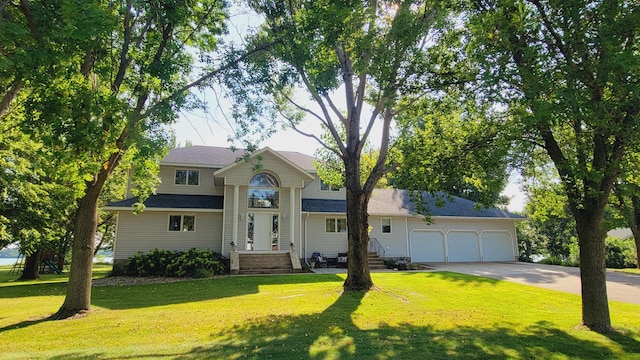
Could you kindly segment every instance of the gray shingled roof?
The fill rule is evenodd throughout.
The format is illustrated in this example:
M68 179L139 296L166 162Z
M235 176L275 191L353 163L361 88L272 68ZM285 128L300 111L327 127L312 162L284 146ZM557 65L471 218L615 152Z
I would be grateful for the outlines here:
M148 208L181 209L212 209L223 210L223 196L199 195L186 195L164 194L159 194L155 195L151 195L143 204ZM139 200L135 197L109 204L104 208L130 208Z
M235 162L244 155L244 150L238 149L234 151L228 148L205 146L192 146L190 147L171 149L160 164L172 164L195 165L217 168L222 168ZM313 164L315 158L311 156L297 152L287 151L277 151L277 153L301 168L309 172L315 172L316 170Z
M302 212L311 212L334 213L346 213L346 200L315 199L302 199Z
M431 211L431 216L450 217L474 217L497 218L522 218L524 217L496 208L484 208L476 209L476 203L459 197L452 196L450 201L446 195L442 194L443 206L436 206L437 198L425 192L423 195ZM415 206L411 201L408 191L404 190L384 189L377 189L373 192L368 209L370 215L409 216L415 214ZM302 210L308 212L342 213L346 212L346 200L303 199Z
M516 219L524 217L496 208L487 208L476 209L475 202L454 196L451 201L444 195L444 206L436 206L436 197L425 193L425 197L430 208L432 216L449 217L511 218ZM369 215L406 216L414 215L415 207L406 190L375 189L369 204ZM223 196L157 194L149 197L144 203L147 208L182 209L210 209L223 210ZM346 213L346 200L314 199L302 199L302 211L316 213ZM138 201L136 197L108 204L105 208L129 208Z

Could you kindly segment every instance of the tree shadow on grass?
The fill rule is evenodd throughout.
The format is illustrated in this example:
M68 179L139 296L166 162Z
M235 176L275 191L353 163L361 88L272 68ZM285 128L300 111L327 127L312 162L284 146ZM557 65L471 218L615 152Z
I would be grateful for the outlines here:
M230 297L236 297L258 293L259 286L270 285L333 282L344 282L343 278L336 275L322 275L263 276L230 277L210 279L188 280L180 282L130 286L104 286L92 288L92 306L96 306L114 310L132 309L219 299ZM4 288L0 298L14 298L38 296L57 296L64 295L66 283L56 283L54 284L30 284ZM48 317L36 320L27 320L0 328L0 333L7 331L35 325L47 321L53 321Z
M306 275L257 276L232 277L186 281L182 282L132 286L112 286L96 287L92 289L92 305L117 310L150 307L195 302L241 296L259 293L259 286L333 282L343 282L344 278L332 274L320 275L312 274Z
M328 307L321 312L299 315L268 315L210 334L209 340L202 345L187 351L168 352L160 350L126 356L109 357L108 351L93 354L81 353L82 358L121 359L133 358L220 359L334 359L357 358L392 359L399 358L415 359L520 358L611 358L628 357L640 352L639 334L619 332L605 335L614 345L605 345L605 341L588 340L560 329L553 323L542 321L528 325L511 324L487 325L483 327L460 326L452 328L442 328L433 322L422 324L418 321L396 324L391 317L386 324L368 318L366 311L369 304L363 300L368 296L368 292L344 292ZM295 277L286 278L270 277L233 278L249 288L259 285L296 282ZM318 277L308 281L343 281L342 277L334 276ZM59 354L58 359L73 358L79 353ZM234 296L232 291L223 296ZM235 290L237 296L242 295L239 290Z
M47 321L51 321L50 317L44 317L42 318L23 321L19 323L11 324L4 327L0 328L0 333L2 333L6 331L14 330L30 326L39 324Z
M431 277L433 278L445 280L449 282L454 283L460 286L478 286L488 284L490 285L499 283L501 280L494 279L485 277L465 274L453 272L445 271L414 272L403 272L402 275L407 277L416 276L426 276L427 278Z
M526 358L616 358L626 354L613 353L610 348L598 343L578 338L557 328L550 322L539 322L517 330L508 326L478 328L460 327L449 329L439 329L430 323L424 325L405 323L396 325L386 324L358 324L356 312L367 292L345 292L330 306L320 313L294 316L273 316L211 334L211 345L197 347L186 353L164 354L149 354L149 357L169 357L179 359L215 358L220 359L329 359L362 358L388 359L403 358L409 359ZM640 352L640 344L630 335L615 333L609 339L621 345L627 355Z
M354 322L355 311L360 305L365 292L343 293L337 301L320 314L269 318L210 335L215 345L198 347L185 354L175 354L178 359L220 358L251 359L273 358L278 359L333 359L356 358L394 359L399 358L415 359L522 358L552 358L556 357L585 358L615 358L620 356L601 344L578 338L557 328L550 322L540 322L518 330L506 326L481 328L464 327L442 330L433 325L401 324L397 325L385 324L363 328ZM632 336L616 333L609 338L620 345L628 355L640 352L640 345Z

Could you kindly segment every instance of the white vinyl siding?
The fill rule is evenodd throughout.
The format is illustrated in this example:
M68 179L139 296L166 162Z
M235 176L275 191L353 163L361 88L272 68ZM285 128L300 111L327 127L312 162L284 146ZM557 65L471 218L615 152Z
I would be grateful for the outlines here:
M303 198L316 199L325 199L344 200L346 197L346 192L345 188L340 188L339 191L329 191L321 190L321 181L317 175L313 174L315 178L313 181L305 186L302 194Z
M118 234L117 244L115 248L114 259L127 259L140 251L147 252L156 248L162 249L183 251L193 248L209 249L220 252L222 236L222 213L197 213L197 231L167 231L167 222L170 214L175 213L149 211L145 211L139 214L135 215L128 211L119 211L117 235Z
M325 233L325 219L327 216L319 214L313 214L306 218L306 223L307 227L305 231L307 238L307 247L306 252L300 254L301 257L310 257L313 252L320 252L327 257L337 257L338 252L347 252L348 248L348 244L347 233Z
M260 163L263 171L276 174L280 181L279 185L281 189L292 187L301 188L304 180L307 183L311 180L299 171L281 160L263 153L264 157ZM225 178L225 185L234 185L247 186L254 175L253 166L251 163L243 162L237 164L232 168L226 170L218 175Z
M215 187L214 178L213 174L215 169L203 168L189 168L192 170L196 170L199 172L198 181L199 186L189 185L175 185L175 178L176 170L189 170L182 167L166 166L160 166L160 176L162 180L155 193L162 194L202 195L223 195L223 186Z
M407 240L408 236L406 232L406 221L404 217L391 217L387 216L383 217L374 216L370 216L369 219L371 226L370 238L375 238L384 249L384 256L396 258L409 256L408 251L408 245ZM388 219L392 225L392 233L383 233L382 230L383 219Z

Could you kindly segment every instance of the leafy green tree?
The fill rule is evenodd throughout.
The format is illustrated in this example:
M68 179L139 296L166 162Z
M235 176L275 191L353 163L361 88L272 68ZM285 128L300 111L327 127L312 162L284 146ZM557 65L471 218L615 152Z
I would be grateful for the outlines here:
M75 199L80 190L67 180L68 169L56 159L41 145L19 129L15 113L5 117L0 127L0 215L0 247L12 243L16 243L21 253L26 255L25 267L21 276L22 280L39 278L40 257L43 252L55 253L76 208Z
M398 138L394 146L393 158L397 168L390 176L394 187L411 190L418 194L427 191L434 193L444 192L474 201L487 207L505 203L508 200L500 195L508 179L508 171L510 143L507 137L499 131L503 124L500 118L491 118L491 111L471 101L465 101L466 96L457 91L437 99L421 98L414 102L398 117L399 129ZM423 196L415 196L414 201L420 202ZM422 209L428 214L430 209Z
M577 241L575 220L568 207L568 201L555 167L550 163L544 153L540 151L534 151L525 165L522 173L523 179L523 191L527 194L528 200L525 208L526 224L535 232L538 242L537 247L540 251L538 254L564 261L568 261L571 254L571 245Z
M582 290L582 324L593 330L603 332L611 330L606 286L604 213L614 184L623 171L623 158L633 149L637 149L640 105L638 93L638 79L640 69L640 3L633 1L605 1L487 0L474 2L470 14L469 28L472 34L469 48L477 62L481 63L487 95L507 105L513 121L509 127L520 130L525 143L543 148L558 171L569 209L575 220L579 243Z
M318 175L323 182L337 188L344 187L345 181L344 161L336 155L339 150L336 147L330 150L323 146L316 151L315 156L318 159L314 165L317 169ZM363 150L361 157L360 165L361 169L360 173L361 179L360 178L361 185L365 183L368 175L376 164L380 152L367 144ZM327 131L320 136L324 144L331 147L335 144L332 140L332 135ZM389 186L387 177L384 174L376 184L376 188L388 188ZM343 142L345 138L345 133L343 129L340 132ZM387 167L392 167L388 163Z
M625 160L624 172L621 177L616 183L614 189L615 198L611 201L613 207L617 212L618 217L622 218L631 231L634 239L636 264L637 268L640 269L640 153L635 152L628 155Z
M373 190L387 170L386 159L389 151L391 127L398 111L398 100L405 94L425 93L434 87L437 76L448 71L446 61L435 65L430 58L430 53L445 35L447 26L453 26L448 17L449 11L438 2L356 1L342 2L325 0L301 1L273 1L251 0L248 5L265 19L264 24L249 40L250 44L275 43L269 51L241 66L227 79L236 100L235 113L241 130L254 129L264 133L274 128L265 118L272 119L281 116L289 126L295 129L305 115L323 125L331 135L331 142L324 142L318 135L302 133L317 140L344 163L344 184L346 188L348 241L348 275L344 285L345 290L368 290L373 286L368 267L368 221L367 206ZM368 174L362 175L361 157L374 128L380 129L380 142L372 145L379 151L375 162ZM305 97L312 100L315 108L304 105ZM340 136L341 128L345 131L345 137Z
M22 93L29 92L22 103L7 90L2 99L11 98L2 116L22 108L27 120L22 123L23 130L36 129L32 135L43 134L42 141L54 157L74 171L73 182L81 184L82 193L77 199L78 210L74 219L72 263L65 301L54 318L63 318L88 311L90 307L91 271L98 214L99 197L107 181L126 156L130 156L136 194L143 200L157 181L157 165L169 141L164 125L173 122L180 107L203 105L191 101L188 90L211 85L218 74L242 58L261 50L266 46L247 51L236 51L226 56L215 57L219 35L225 31L226 3L214 0L134 1L130 0L89 2L60 0L51 2L9 2L1 9L3 18L0 39L7 40L12 33L18 33L25 38L5 46L13 64L18 64L20 70L13 73L2 67L2 85L18 83ZM32 64L28 61L30 53L41 54L42 59L55 58L55 62L45 62L42 71L29 71ZM43 30L50 26L55 30L51 37L42 38Z

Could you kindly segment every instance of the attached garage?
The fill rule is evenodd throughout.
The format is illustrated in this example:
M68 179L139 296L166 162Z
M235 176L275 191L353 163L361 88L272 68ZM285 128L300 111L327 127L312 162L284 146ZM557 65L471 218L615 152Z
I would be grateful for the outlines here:
M513 248L513 244L510 233L503 231L486 231L482 233L482 247L483 261L514 261Z
M411 233L411 258L413 262L445 262L445 241L444 234L440 231L430 231L416 230Z
M448 262L477 262L481 261L480 255L479 238L477 232L473 231L449 231L447 234L447 242Z

